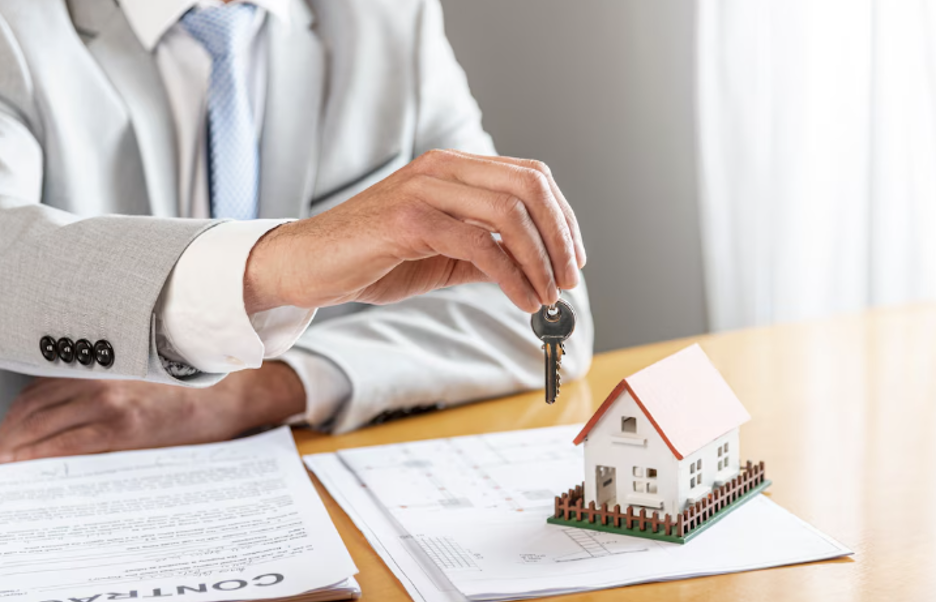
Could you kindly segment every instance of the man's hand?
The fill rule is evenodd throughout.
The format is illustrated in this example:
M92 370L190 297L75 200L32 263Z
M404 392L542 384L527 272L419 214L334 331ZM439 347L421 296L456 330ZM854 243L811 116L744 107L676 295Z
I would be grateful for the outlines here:
M25 388L14 402L0 427L0 463L47 457L200 443L229 439L252 428L277 423L304 410L306 405L304 387L291 368L281 362L266 362L261 369L234 373L210 389L198 389L134 381L39 378Z
M280 306L321 307L352 301L386 304L436 289L470 282L495 281L518 307L530 313L559 299L559 289L575 288L586 257L576 217L543 162L499 157L484 157L456 151L430 151L367 190L319 216L286 224L271 231L256 244L246 266L244 299L248 314ZM492 237L493 232L501 236L500 242Z

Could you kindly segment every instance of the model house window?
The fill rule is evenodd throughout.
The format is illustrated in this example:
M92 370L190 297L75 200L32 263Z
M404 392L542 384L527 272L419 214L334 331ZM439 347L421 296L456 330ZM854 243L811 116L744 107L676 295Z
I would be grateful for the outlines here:
M723 456L723 447L721 446L719 447L718 448L718 458Z
M633 490L640 493L644 491L644 483L640 481L633 481Z
M722 460L718 460L717 467L718 471L722 470L724 466L724 460L720 459Z
M692 489L694 488L696 483L696 479L693 477L691 477L690 482L690 488Z
M649 479L653 479L657 477L657 470L653 468L648 468L647 471L647 476Z
M650 494L657 494L657 484L655 483L647 483L646 491Z
M637 433L637 422L635 417L622 417L621 430L624 433Z
M698 472L697 476L696 477L696 481L697 485L700 485L702 482L702 475Z
M633 476L639 478L640 478L644 477L644 473L643 468L639 467L633 467Z
M727 441L723 446L723 450L724 454L728 454L729 450L729 445Z
M702 470L702 459L698 459L696 463L696 467L698 472Z
M695 463L691 463L690 466L690 474L693 475L695 474L696 470L696 465Z

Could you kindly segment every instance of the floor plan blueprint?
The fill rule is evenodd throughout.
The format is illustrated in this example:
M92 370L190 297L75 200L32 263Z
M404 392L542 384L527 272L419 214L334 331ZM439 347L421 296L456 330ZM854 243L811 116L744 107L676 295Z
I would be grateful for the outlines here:
M308 456L304 459L351 517L415 599L431 602L451 602L464 599L497 600L591 590L645 582L755 569L843 556L851 551L760 495L687 546L547 524L555 494L582 480L581 450L570 443L580 427L568 426L386 445Z
M558 556L552 559L556 562L571 562L593 558L599 558L624 554L648 551L648 546L635 545L639 543L621 537L601 532L570 527L562 529L562 533L583 549L571 554Z
M530 435L521 440L509 433L501 433L344 450L337 452L342 462L361 478L386 506L423 513L470 509L496 509L520 512L534 510L543 514L543 508L552 506L555 494L574 485L582 471L581 449L570 444L576 429L561 428L530 431Z

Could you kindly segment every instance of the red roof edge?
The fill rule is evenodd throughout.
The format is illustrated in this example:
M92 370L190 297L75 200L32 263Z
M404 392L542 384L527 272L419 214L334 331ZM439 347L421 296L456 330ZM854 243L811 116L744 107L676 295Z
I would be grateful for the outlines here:
M639 407L651 423L671 451L678 460L683 460L683 455L677 451L668 438L654 419L636 394L628 384L625 378L610 393L573 441L574 445L578 445L583 442L605 413L608 410L624 391L628 391Z
M581 431L573 441L574 445L578 445L583 442L590 432L595 426L606 411L628 386L624 378L612 391L603 402Z
M683 455L674 447L669 439L652 416L648 411L638 396L625 380L622 380L626 388L639 407L651 423L673 454L678 460L684 459Z

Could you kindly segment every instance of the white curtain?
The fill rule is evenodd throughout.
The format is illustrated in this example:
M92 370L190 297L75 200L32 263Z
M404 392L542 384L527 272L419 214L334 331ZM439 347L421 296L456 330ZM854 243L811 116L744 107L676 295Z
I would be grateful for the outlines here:
M936 162L935 3L922 0L704 0L698 4L698 115L700 148L701 218L710 327L715 330L809 318L876 305L935 298Z

